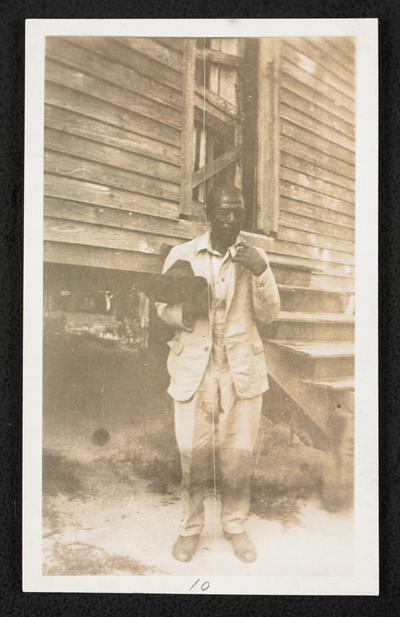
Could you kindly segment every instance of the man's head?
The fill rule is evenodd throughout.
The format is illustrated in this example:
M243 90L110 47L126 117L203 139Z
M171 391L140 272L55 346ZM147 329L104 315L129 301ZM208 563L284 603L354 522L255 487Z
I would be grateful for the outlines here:
M211 226L211 233L213 238L224 247L228 247L234 244L238 235L242 228L244 217L244 207L242 193L239 189L230 184L212 190L209 195L206 201L207 219Z

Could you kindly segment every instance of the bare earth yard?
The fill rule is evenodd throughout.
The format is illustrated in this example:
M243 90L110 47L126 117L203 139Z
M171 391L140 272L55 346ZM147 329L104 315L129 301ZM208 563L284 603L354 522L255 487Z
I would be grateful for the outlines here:
M208 575L343 576L352 571L352 511L331 511L320 497L322 471L328 454L311 446L296 436L290 446L288 425L284 422L264 416L257 449L251 513L247 528L257 547L259 557L254 564L243 564L235 558L230 545L223 539L219 523L219 505L211 486L206 501L207 522L197 554L189 564L179 563L170 556L170 549L177 535L180 516L179 491L179 460L174 437L172 406L165 393L165 376L157 377L157 360L145 370L139 366L105 360L102 366L94 366L90 355L73 373L72 362L67 371L55 363L47 372L47 402L44 415L43 498L43 572L47 575L133 575L141 574ZM92 437L97 429L105 429L110 437L107 442ZM60 385L66 372L69 376L67 385ZM96 383L101 385L97 394Z

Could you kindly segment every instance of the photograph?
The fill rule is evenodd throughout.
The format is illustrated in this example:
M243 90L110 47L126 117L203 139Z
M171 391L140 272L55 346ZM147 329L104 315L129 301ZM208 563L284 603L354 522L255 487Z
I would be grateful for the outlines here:
M74 20L62 20L60 34L45 25L59 20L30 20L41 24L41 68L33 81L41 92L26 122L39 137L26 154L36 198L25 197L26 233L37 253L35 335L38 398L24 397L24 462L26 474L36 473L37 486L29 483L27 501L35 506L35 546L41 547L33 568L41 581L71 582L70 590L79 591L92 578L99 592L110 578L133 581L130 591L148 590L144 582L175 577L186 577L181 593L218 593L213 577L238 577L238 593L246 593L246 581L259 581L259 593L282 593L270 581L294 582L292 594L318 588L318 580L334 593L336 580L352 581L356 574L361 525L357 497L370 484L371 518L365 517L371 558L362 593L377 593L377 533L372 521L377 505L375 457L377 408L364 413L369 442L357 433L363 406L357 404L360 385L354 368L363 362L355 338L371 349L371 383L374 388L374 329L363 326L358 308L368 276L356 255L378 232L370 223L378 209L373 193L375 168L371 175L371 204L359 207L359 178L368 194L368 176L359 171L359 113L366 91L358 88L359 40L350 27L341 34L295 34L246 34L245 28L211 27L207 36L192 31L193 20L172 20L153 35L140 34L140 28L92 28L74 30ZM358 455L371 462L371 474L356 474ZM372 20L288 20L300 25L302 21L360 22L361 27ZM39 438L31 442L26 427L35 421ZM24 534L24 554L29 552L30 531ZM25 502L24 517L28 526L31 511ZM360 389L369 392L364 372ZM370 269L372 295L378 292Z

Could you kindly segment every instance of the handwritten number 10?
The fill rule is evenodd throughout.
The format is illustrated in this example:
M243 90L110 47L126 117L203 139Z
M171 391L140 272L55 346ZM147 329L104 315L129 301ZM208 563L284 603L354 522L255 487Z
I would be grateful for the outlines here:
M200 587L201 591L206 591L209 589L210 585L209 580L208 582L207 580L203 582ZM193 584L190 588L189 591L190 591L199 583L200 579L198 578Z

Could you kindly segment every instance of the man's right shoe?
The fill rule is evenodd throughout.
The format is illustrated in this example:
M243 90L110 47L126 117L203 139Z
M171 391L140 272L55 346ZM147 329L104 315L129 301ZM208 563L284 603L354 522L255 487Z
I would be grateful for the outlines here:
M224 535L225 539L231 542L234 553L238 559L246 563L250 563L255 561L257 557L256 549L253 543L250 539L246 532L239 533L235 534L230 534L224 531Z
M183 536L179 535L172 549L172 554L175 559L179 561L186 562L191 560L196 550L199 540L200 535Z

